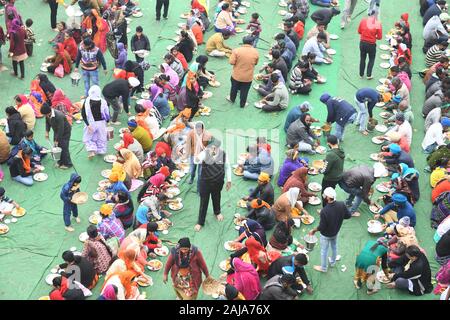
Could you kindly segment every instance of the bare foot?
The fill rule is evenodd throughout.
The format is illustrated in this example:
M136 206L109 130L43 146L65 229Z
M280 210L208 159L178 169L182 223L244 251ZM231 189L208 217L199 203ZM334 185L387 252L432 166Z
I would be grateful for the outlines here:
M217 216L216 214L216 218L219 222L224 220L224 216L222 214L218 214Z
M356 289L360 289L361 288L358 284L358 282L359 281L355 280L353 282Z
M194 229L197 233L198 232L202 229L202 226L198 224L194 227Z
M73 232L74 230L74 228L70 226L69 227L65 227L65 230L69 232Z
M352 217L359 217L360 215L360 213L358 212L354 212L352 215Z
M361 131L361 135L362 133L365 137L366 136L370 133L367 131Z
M316 266L318 265L314 266L314 270L324 273L325 273L327 272L323 270L321 266Z
M81 223L81 219L78 217L76 217L76 221L79 225Z

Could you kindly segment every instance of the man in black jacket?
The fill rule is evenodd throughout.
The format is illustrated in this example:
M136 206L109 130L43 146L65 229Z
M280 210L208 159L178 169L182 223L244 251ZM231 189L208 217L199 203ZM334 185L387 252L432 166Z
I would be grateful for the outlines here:
M396 272L391 281L393 281L386 286L392 290L394 288L406 291L413 295L420 296L426 293L432 292L433 288L431 281L431 269L427 258L423 252L415 245L411 245L406 250L405 255L395 260L395 264L391 263L390 262L389 267L400 267L402 271L400 272ZM408 270L404 267L409 264Z
M138 86L140 82L137 78L132 77L127 80L123 79L117 79L113 81L108 84L103 88L102 93L109 106L111 106L113 110L113 114L111 120L113 125L119 125L118 119L119 113L121 108L119 102L119 98L122 98L123 107L128 116L132 116L129 110L130 89Z
M271 264L268 271L267 278L270 279L277 275L283 275L290 274L294 276L297 281L293 286L294 289L302 291L306 288L307 292L312 295L313 289L307 276L304 266L308 264L308 258L304 253L300 253L296 255L284 256L277 259Z
M151 50L150 46L150 42L147 36L143 34L143 29L141 26L137 26L139 27L136 27L136 33L131 39L130 43L132 52L135 53L135 57L137 62L139 63L145 60L144 59L144 58L138 56L135 52L137 51L144 50L149 51Z
M318 24L322 24L326 26L326 28L331 21L333 17L338 15L340 14L340 10L336 8L332 7L334 8L322 9L318 10L314 12L311 16L311 19Z
M215 216L218 221L223 221L224 217L221 213L221 207L220 203L221 199L221 193L226 177L226 189L228 192L231 187L231 170L224 151L220 147L221 142L214 138L211 138L205 150L199 154L197 163L201 163L201 167L199 179L198 190L200 197L200 202L198 222L194 229L199 232L203 226L204 226L210 198L212 198L214 212Z
M61 155L60 159L56 165L61 169L67 169L73 166L71 160L69 148L69 144L71 136L71 126L67 120L66 116L61 112L52 108L46 104L41 107L41 112L46 118L46 131L45 135L46 139L49 139L49 135L50 129L53 129L54 135L54 146L61 148Z
M300 42L300 40L297 34L293 29L294 25L292 22L286 22L283 24L283 28L285 32L285 33L291 40L294 44L296 48L297 49L298 49ZM285 77L284 79L286 79Z
M337 253L337 237L344 219L351 219L351 214L344 202L336 202L336 192L333 188L329 187L325 189L323 194L324 198L324 203L327 203L320 213L320 221L319 226L310 231L309 235L314 235L318 230L321 234L320 240L321 248L321 266L314 266L314 270L321 272L327 272L328 266L328 260L329 262L331 267L335 267L336 261L340 261L340 257ZM328 259L328 250L331 245L332 256Z
M276 275L267 281L263 289L263 290L257 300L293 300L296 298L297 294L293 287L295 284L295 277L289 273L284 275Z
M270 181L270 177L269 173L261 172L258 178L258 184L256 188L251 190L251 191L250 195L243 198L243 200L248 201L250 201L257 198L262 200L269 204L269 205L273 205L274 201L274 190L272 185Z

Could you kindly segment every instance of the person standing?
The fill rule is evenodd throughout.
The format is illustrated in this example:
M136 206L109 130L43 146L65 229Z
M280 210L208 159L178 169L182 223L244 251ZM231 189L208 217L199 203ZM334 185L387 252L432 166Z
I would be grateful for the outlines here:
M229 62L233 67L233 71L231 77L231 87L230 94L226 99L234 104L238 91L240 91L240 107L243 108L248 105L247 100L248 92L251 86L255 66L258 64L259 58L259 52L252 46L253 42L253 37L249 36L243 37L243 46L235 49L232 52Z
M75 230L71 225L71 218L72 213L75 218L77 223L82 223L78 215L78 208L76 203L72 202L72 198L74 194L80 191L81 176L75 173L72 173L69 181L65 184L63 186L60 193L60 197L63 201L64 206L63 207L63 217L66 231L71 232Z
M193 130L189 131L186 142L186 151L185 156L189 158L190 167L189 171L190 177L189 184L193 184L195 177L197 170L200 177L200 166L197 158L200 153L204 150L208 142L211 138L211 134L205 129L203 122L199 121L195 123Z
M142 26L138 26L137 28L136 26L136 31L135 35L131 38L130 43L132 52L135 53L136 62L140 63L144 61L144 58L140 57L136 52L137 51L145 50L147 51L151 51L150 42L148 38L144 33L143 35L143 30Z
M357 3L357 0L345 0L345 5L343 13L341 17L341 26L340 24L341 29L344 29L351 21L351 17L353 13Z
M88 155L89 160L97 154L105 154L107 150L107 137L106 124L110 119L109 109L106 101L101 96L101 90L99 86L95 85L90 88L88 97L84 102L81 113L86 126L84 129L83 141L89 154Z
M229 163L227 163L226 154L220 147L221 142L213 138L211 138L205 150L198 155L198 159L201 164L198 189L200 196L200 202L198 222L194 229L198 232L204 226L210 198L212 198L214 212L215 216L218 221L223 221L224 217L221 213L221 193L225 179L226 177L226 190L229 191L231 187L231 169Z
M314 266L314 270L321 272L327 272L329 262L330 266L334 267L337 261L339 261L341 257L337 253L337 238L344 219L350 219L351 215L350 212L344 203L340 201L336 201L336 190L328 186L323 192L324 200L327 203L320 213L320 221L319 226L310 231L309 235L314 235L318 230L321 234L320 240L321 248L321 266ZM328 250L331 245L332 255L329 259L328 257Z
M374 65L376 54L376 41L381 40L383 36L381 23L377 19L376 15L369 15L369 17L362 19L360 23L358 28L358 32L360 35L360 63L359 74L362 79L364 76L366 65L366 57L369 56L369 61L367 67L367 80L373 79L372 74L372 70Z
M325 160L325 166L322 171L323 175L322 186L322 196L325 189L329 187L334 189L341 179L343 174L345 156L345 152L340 148L339 142L336 136L332 135L327 137L327 144L330 149L327 152Z
M350 123L354 122L356 118L356 110L350 103L343 99L338 97L332 97L327 93L323 93L319 100L327 106L327 115L326 124L331 126L332 123L336 122L335 132L334 134L338 139L341 143L343 141L345 126Z
M28 57L25 44L26 32L21 23L18 19L14 19L11 24L9 32L10 49L9 50L9 57L12 58L13 71L11 74L17 77L18 75L18 64L20 67L21 76L20 79L24 80L25 70L24 62Z
M50 15L51 27L54 31L58 31L56 26L57 24L57 20L58 4L64 4L64 0L48 0L48 2L50 9Z
M99 75L98 70L100 63L104 70L105 76L107 73L107 69L106 62L104 56L99 48L95 46L94 42L89 38L85 38L80 45L75 63L75 67L74 72L78 72L78 68L81 62L82 73L84 81L85 89L85 97L88 97L88 92L91 86L91 79L94 85L99 85Z
M160 21L161 14L161 10L164 6L163 17L166 21L168 18L169 0L157 0L156 3L156 21Z
M195 246L191 245L190 239L186 237L179 240L177 245L172 249L164 270L163 282L167 283L169 270L170 271L174 289L178 299L183 300L194 300L196 299L203 280L202 274L209 278L209 272L206 263L200 250Z
M71 136L71 126L68 121L65 115L61 112L57 110L53 109L48 105L44 104L41 109L41 114L46 117L46 131L45 135L46 139L49 139L49 132L52 128L54 132L54 146L61 148L61 155L60 159L56 165L61 169L67 169L73 166L70 156L69 145L70 140Z

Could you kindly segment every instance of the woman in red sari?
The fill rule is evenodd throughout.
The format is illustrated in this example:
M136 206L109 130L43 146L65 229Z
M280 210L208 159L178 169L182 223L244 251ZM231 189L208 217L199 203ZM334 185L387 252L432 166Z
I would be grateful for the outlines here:
M71 72L72 66L72 60L68 52L64 49L64 45L61 43L59 43L54 46L54 49L55 55L48 59L46 60L52 64L47 68L50 73L55 73L55 70L61 65L62 65L64 70L64 74L68 74Z
M269 270L270 264L281 256L280 252L276 251L272 251L268 253L261 243L252 236L246 240L245 245L247 247L247 251L253 264L255 264L257 268L255 269L259 272L265 274Z
M64 47L64 48L69 54L71 58L71 59L73 63L76 59L78 51L78 47L76 42L69 32L65 32L64 37L64 42L62 43Z
M73 113L74 114L80 111L73 105L73 104L70 100L64 93L61 89L57 89L53 95L51 107L64 113L67 119L72 126Z

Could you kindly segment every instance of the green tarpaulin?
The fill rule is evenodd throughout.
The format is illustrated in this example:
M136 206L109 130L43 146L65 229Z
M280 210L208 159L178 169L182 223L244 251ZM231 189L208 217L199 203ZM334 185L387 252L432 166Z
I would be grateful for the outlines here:
M55 169L50 158L43 162L50 179L28 188L10 180L7 165L1 165L6 177L0 185L7 189L7 194L27 209L28 213L15 224L10 224L10 232L0 238L0 299L34 299L48 294L51 288L44 282L51 268L61 262L61 253L75 245L80 252L83 246L77 236L87 228L89 215L101 205L93 200L79 207L82 225L74 224L75 233L65 232L62 216L62 202L59 197L60 190L72 172ZM252 88L249 96L250 107L243 109L224 100L230 88L230 66L226 59L210 58L208 68L217 74L222 87L209 89L215 95L204 103L212 108L212 116L199 118L216 134L220 133L227 152L235 161L256 136L268 136L278 165L284 160L285 138L283 127L287 111L266 115L252 105L259 98ZM435 250L432 238L434 231L430 228L429 217L431 207L428 174L423 173L425 158L420 146L423 136L423 121L420 112L424 98L424 87L417 73L424 68L424 56L422 52L422 25L417 0L382 1L381 18L385 34L405 11L409 13L413 43L413 73L411 101L415 114L412 154L420 174L421 199L416 206L417 218L417 235L429 258L434 273L439 269L434 257ZM372 217L366 204L361 204L361 217L345 221L339 236L339 252L343 257L335 269L330 269L327 274L318 274L312 267L320 262L320 248L315 248L310 255L310 262L306 269L314 288L314 295L304 295L300 299L438 299L431 294L418 298L384 288L377 294L369 297L364 289L356 290L353 283L355 257L368 239L375 238L367 233L367 221ZM210 207L205 228L198 234L193 229L197 218L199 203L195 185L182 184L183 209L173 215L174 226L164 238L176 241L183 236L188 236L202 251L212 275L217 279L222 272L217 265L229 255L223 246L225 241L234 239L237 234L232 220L235 212L244 212L236 207L236 203L254 184L233 176L233 188L222 195L222 205L225 221L220 223L215 220ZM310 96L291 96L289 109L308 99L313 106L312 114L323 122L326 116L325 106L319 101L320 95L325 92L342 97L353 103L356 88L378 85L376 79L386 76L386 70L379 68L381 50L377 51L373 81L361 80L358 75L359 57L359 38L356 30L360 19L366 15L367 2L358 1L353 20L345 31L339 29L340 17L335 17L328 30L340 36L339 40L333 41L332 46L337 52L332 65L316 68L328 79L326 84L314 86ZM24 81L10 76L8 71L0 73L0 88L2 108L13 104L14 95L29 92L30 81L38 72L43 59L52 52L48 42L55 34L50 27L48 5L41 1L19 1L15 4L25 19L32 17L37 40L34 56L26 60L26 76ZM154 16L155 1L141 1L143 18L132 18L130 29L142 25L151 42L152 50L148 59L151 64L159 65L168 45L175 43L164 38L173 38L182 13L188 11L190 1L171 1L169 19L156 22ZM83 124L74 124L71 142L71 154L76 170L83 178L82 189L90 194L96 191L98 181L102 179L100 171L111 167L100 156L89 161L82 142ZM259 46L260 58L258 70L267 59L263 57L268 50L274 34L280 31L277 27L281 21L276 0L252 0L247 14L242 17L248 22L252 11L260 14L263 29ZM369 155L379 149L370 140L374 134L364 138L353 125L347 127L343 147L347 154L345 167L349 168L361 163L370 164ZM155 285L144 289L149 299L174 299L175 295L171 285L162 283L162 271L150 273ZM82 80L79 87L72 87L70 77L60 79L50 76L55 85L63 89L73 101L78 101L83 93ZM319 222L315 207L309 206L308 210L317 218L313 225L294 230L294 237L299 239ZM108 75L100 75L101 86L112 80L113 61L107 52ZM38 142L47 147L44 137L44 120L38 120L35 137ZM230 46L238 47L242 34L227 40ZM119 140L116 128L115 140L109 142L109 152L114 153L113 145ZM153 66L146 74L146 84L157 70ZM3 49L3 61L10 68L6 45ZM66 20L65 12L60 6L58 20ZM103 277L93 292L96 298L103 282ZM338 198L343 201L345 194L338 187ZM314 25L309 18L305 34ZM127 116L122 112L119 119L124 123ZM212 1L210 11L214 12L216 1ZM314 176L311 181L320 181L322 176ZM200 292L199 299L211 299ZM341 272L341 265L347 266L347 271ZM200 46L199 53L204 53L204 46ZM205 36L205 40L214 32L210 31ZM311 5L311 12L319 8ZM280 189L276 186L276 194L280 195ZM380 110L375 109L377 119ZM311 159L321 159L319 155Z

